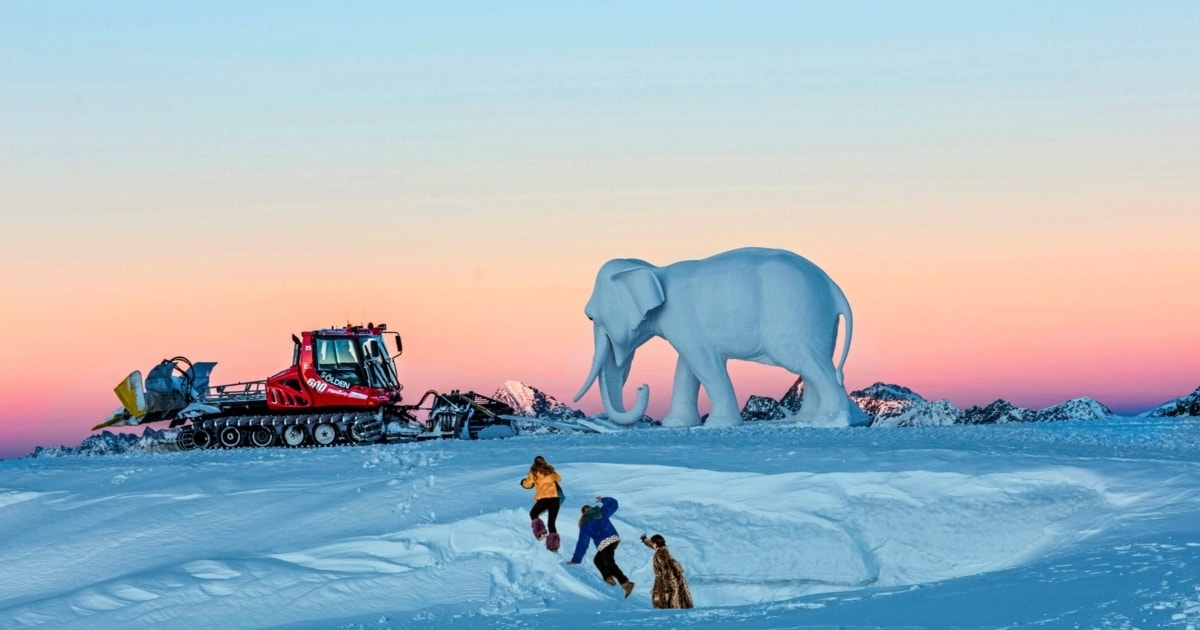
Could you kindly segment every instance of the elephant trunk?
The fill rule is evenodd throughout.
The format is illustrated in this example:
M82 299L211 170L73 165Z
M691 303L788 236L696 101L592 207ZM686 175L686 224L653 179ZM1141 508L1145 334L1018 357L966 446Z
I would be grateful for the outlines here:
M633 409L626 411L624 407L622 389L628 376L631 360L622 367L617 365L611 343L606 334L597 325L595 333L595 354L592 367L583 386L573 400L578 401L587 392L598 377L600 381L600 391L605 412L609 419L616 424L624 426L632 425L643 418L648 405L649 390L648 385L642 384L638 389L636 402Z
M606 366L600 373L601 394L606 413L610 420L619 425L626 426L631 425L643 418L648 404L649 388L645 383L638 388L636 401L633 409L625 412L623 401L623 388L628 374L629 362L623 369L616 366L615 362L610 353Z

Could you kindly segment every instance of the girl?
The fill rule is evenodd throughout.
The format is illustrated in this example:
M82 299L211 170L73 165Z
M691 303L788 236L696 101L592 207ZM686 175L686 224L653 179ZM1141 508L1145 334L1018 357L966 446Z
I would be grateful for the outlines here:
M684 575L684 571L681 565L670 555L663 536L656 534L648 538L643 532L641 539L643 543L654 551L653 566L655 578L651 593L652 603L655 608L693 608L693 602Z
M532 534L539 540L545 540L547 549L555 552L559 549L560 541L556 528L556 520L561 504L560 489L558 483L562 478L541 455L535 457L528 474L520 483L523 488L535 490L534 498L535 502L530 512ZM548 512L548 531L540 516L543 512Z
M611 585L620 584L627 599L634 589L634 583L628 580L615 561L615 551L621 540L609 519L618 507L618 503L614 498L597 496L601 504L599 507L586 505L582 506L579 522L580 531L574 555L571 561L566 564L578 565L587 549L589 537L597 547L594 563L606 582Z

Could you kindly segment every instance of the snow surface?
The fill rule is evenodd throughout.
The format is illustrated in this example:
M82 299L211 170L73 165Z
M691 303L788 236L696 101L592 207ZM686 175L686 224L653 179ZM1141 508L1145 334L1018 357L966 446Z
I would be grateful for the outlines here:
M1029 627L1190 628L1200 626L1200 428L1195 420L1119 418L1048 423L821 430L766 420L733 428L643 428L603 434L533 435L503 440L459 441L315 449L255 449L33 458L0 462L0 628L567 628ZM527 513L532 495L517 484L536 454L544 455L562 472L567 499L559 524L565 550L574 548L578 507L601 493L621 500L614 522L624 540L615 557L637 587L630 600L602 582L591 562L566 567L567 554L551 554L530 536ZM686 612L650 608L651 553L636 540L639 533L662 533L685 570L698 607Z

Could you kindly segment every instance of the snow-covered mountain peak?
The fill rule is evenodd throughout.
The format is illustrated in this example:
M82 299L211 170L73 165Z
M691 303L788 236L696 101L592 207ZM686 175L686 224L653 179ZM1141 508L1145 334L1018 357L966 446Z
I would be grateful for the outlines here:
M492 397L513 407L517 415L527 416L562 417L583 417L583 413L572 408L566 404L536 388L516 380L507 380L496 391Z
M922 396L907 387L899 385L881 382L877 382L866 388L852 392L850 396L870 397L885 400L909 400L923 402L927 402Z
M1143 417L1167 417L1190 416L1200 416L1200 386L1193 393L1165 403L1142 414Z
M909 388L898 385L877 382L869 387L851 392L848 396L873 419L873 423L885 422L898 418L918 407L923 407L928 403L924 398Z
M915 403L900 415L878 418L871 425L883 427L890 426L904 427L919 426L942 426L962 423L964 412L945 399L940 399L936 401L925 403L921 402Z
M965 411L963 422L967 424L990 424L1014 422L1024 422L1033 419L1034 412L1029 409L1015 406L1007 400L998 399L984 407L973 406Z
M1036 412L1035 419L1039 421L1088 420L1095 420L1109 417L1114 414L1108 407L1089 397L1080 397Z
M493 397L507 403L520 413L533 407L538 401L538 391L532 387L516 380L506 380L496 392ZM543 395L543 399L548 398Z

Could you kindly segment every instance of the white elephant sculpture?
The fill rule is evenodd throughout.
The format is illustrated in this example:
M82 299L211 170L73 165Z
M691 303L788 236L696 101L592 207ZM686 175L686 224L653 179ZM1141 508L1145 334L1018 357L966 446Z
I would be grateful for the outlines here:
M726 363L732 358L781 367L802 377L806 387L798 421L845 426L862 423L866 415L852 413L853 404L845 393L843 371L851 340L852 314L843 292L823 270L799 255L779 249L743 248L696 260L657 267L636 259L614 259L602 265L584 312L594 324L594 355L591 369L575 401L583 397L598 377L605 412L614 423L629 425L643 418L648 402L649 386L640 386L633 410L624 410L623 391L636 349L655 335L664 338L678 353L670 410L662 422L664 426L694 426L701 423L698 407L699 386L704 385L712 406L706 425L733 426L742 421ZM846 327L840 360L835 368L832 360L840 316L845 317Z

